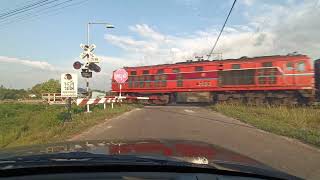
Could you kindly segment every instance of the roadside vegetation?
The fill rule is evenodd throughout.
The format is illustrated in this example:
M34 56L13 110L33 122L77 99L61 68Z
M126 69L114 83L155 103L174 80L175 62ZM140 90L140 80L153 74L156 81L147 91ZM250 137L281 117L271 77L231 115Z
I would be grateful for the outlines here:
M0 105L0 148L18 146L22 145L37 144L55 142L64 141L94 125L105 120L106 119L114 117L132 109L137 106L124 104L120 105L115 105L114 109L108 107L105 111L102 105L89 108L94 112L90 113L84 113L84 107L78 107L76 106L72 107L72 121L65 123L64 122L66 115L66 110L64 105L57 105L29 104L22 104L4 103Z
M211 107L214 111L219 112L227 116L232 117L261 129L267 131L277 134L297 139L310 144L320 147L320 108L314 107L290 107L282 106L278 107L272 106L252 106L236 104L218 104Z
M7 88L2 85L0 85L0 101L7 100L30 99L38 98L41 98L41 93L55 93L60 92L60 83L58 80L50 79L49 80L35 85L30 89L24 90L26 89L13 89ZM34 95L36 97L30 97L30 95Z

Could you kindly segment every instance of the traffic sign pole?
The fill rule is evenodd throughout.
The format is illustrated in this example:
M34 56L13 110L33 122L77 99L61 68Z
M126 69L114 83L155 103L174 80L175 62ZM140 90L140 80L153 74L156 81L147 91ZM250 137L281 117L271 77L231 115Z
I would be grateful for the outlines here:
M63 97L67 97L67 104L66 102L67 113L65 117L64 118L64 122L73 120L72 119L71 112L71 97L77 97L77 91L78 85L77 74L69 73L65 73L61 74L61 96Z
M86 78L86 88L88 95L87 94L88 100L90 98L89 87L89 78ZM89 103L86 107L87 111L87 113L90 113L91 112L90 109Z
M121 95L122 85L120 82L120 90L119 95L119 99L121 99Z
M86 88L88 95L87 97L90 98L89 87L89 78L93 77L92 76L92 71L96 72L100 72L101 70L101 68L95 64L100 62L99 58L95 56L95 55L93 52L96 47L96 45L92 44L90 46L90 25L93 24L103 24L108 26L105 28L114 28L114 26L108 23L98 22L88 22L86 28L87 28L87 32L86 37L87 35L87 40L86 44L80 44L80 46L83 50L84 51L80 54L80 58L86 61L86 64L84 68L82 68L82 70L81 74L86 80ZM82 64L79 62L75 62L73 66L74 66L75 69L80 69L83 64ZM88 114L90 112L89 105L87 105L87 110Z
M126 70L124 69L119 69L115 71L113 75L114 80L119 84L119 98L121 102L122 83L125 83L126 82L128 78L128 74Z

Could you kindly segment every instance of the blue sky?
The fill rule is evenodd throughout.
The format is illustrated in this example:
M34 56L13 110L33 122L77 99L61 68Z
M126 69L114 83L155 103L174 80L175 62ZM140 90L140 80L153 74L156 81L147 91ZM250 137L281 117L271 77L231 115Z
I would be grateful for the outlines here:
M182 61L195 55L205 55L211 47L233 1L229 0L224 1L212 0L165 0L161 1L141 0L134 1L124 0L73 0L68 3L77 5L43 14L42 8L27 12L36 17L19 21L15 20L20 16L14 16L5 20L0 20L0 48L0 84L14 88L26 88L31 87L36 83L52 78L59 78L59 72L72 71L72 63L77 60L81 51L79 43L85 43L86 33L86 23L90 21L100 21L113 23L116 29L106 29L100 25L92 26L90 35L92 43L96 44L96 54L102 58L101 66L103 71L91 80L94 88L108 89L110 76L113 69L129 65L137 65L152 64ZM240 57L245 55L254 56L287 53L291 51L298 51L309 55L314 58L319 57L319 53L315 50L320 47L317 43L320 39L317 34L320 24L316 20L319 15L319 2L315 0L302 1L298 0L285 0L281 1L271 0L258 1L254 0L238 0L227 25L226 30L221 38L217 48L217 52L222 52L224 57ZM37 1L38 0L10 0L1 2L0 13ZM57 0L56 4L67 0ZM8 21L14 22L7 25Z
M137 1L120 0L114 1L89 0L78 6L65 9L57 15L51 16L45 16L16 23L0 29L2 42L0 45L4 56L34 59L46 59L51 63L63 64L64 59L70 59L79 54L80 49L79 44L85 42L85 26L88 21L98 21L109 22L115 25L117 29L108 30L101 26L93 26L91 33L91 42L97 45L96 53L115 55L117 56L122 53L115 47L107 43L103 37L104 33L109 33L117 35L125 35L134 36L136 35L128 30L128 26L138 24L146 24L166 34L172 34L176 35L192 33L197 30L208 28L208 26L217 25L221 25L224 20L231 3L220 3L223 1L215 1L211 0L201 1L188 1L180 0L158 1L143 0ZM25 2L22 0L15 0L11 1L6 1L6 4L2 5L2 9L10 9L18 6L19 2ZM233 16L229 24L246 20L240 16ZM234 14L241 13L237 7ZM82 0L74 0L75 2Z

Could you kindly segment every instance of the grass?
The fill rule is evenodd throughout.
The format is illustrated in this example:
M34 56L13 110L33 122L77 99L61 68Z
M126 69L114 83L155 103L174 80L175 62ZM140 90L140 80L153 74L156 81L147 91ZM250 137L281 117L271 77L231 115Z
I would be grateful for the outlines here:
M278 107L272 106L251 106L235 104L218 104L211 107L213 110L234 118L239 119L239 120L252 125L260 129L277 134L297 139L310 144L320 147L320 109L312 107L288 107L282 106Z
M123 104L120 106L116 104L113 110L109 106L105 111L102 105L90 109L93 113L84 113L84 107L72 107L72 122L64 123L65 114L66 110L64 106L58 105L52 105L52 106L36 104L18 104L8 103L6 104L0 104L0 148L34 144L38 144L63 141L77 134L98 123L103 121L107 118L111 118L121 114L134 108L137 105L129 105Z

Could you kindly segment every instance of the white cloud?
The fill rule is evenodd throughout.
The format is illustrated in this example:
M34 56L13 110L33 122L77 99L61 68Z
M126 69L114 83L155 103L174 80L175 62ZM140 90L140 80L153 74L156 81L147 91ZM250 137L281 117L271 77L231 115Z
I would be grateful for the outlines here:
M319 57L320 39L318 32L320 28L320 21L317 20L320 15L320 11L315 10L315 2L302 3L300 4L289 2L283 5L265 4L258 4L251 0L247 0L242 2L252 6L258 10L259 14L248 14L249 24L227 26L222 35L215 51L223 53L223 58L238 58L244 56L258 56L280 54L285 54L296 51L306 54L314 58ZM137 59L143 57L145 64L155 64L182 61L192 58L196 55L205 57L210 50L217 36L219 28L213 27L203 30L199 30L187 35L181 36L174 36L161 33L152 28L146 24L138 24L128 28L137 35L132 37L109 35L105 37L107 41L124 50L126 55ZM134 59L131 61L139 61Z
M130 66L136 65L134 64L140 61L138 60L137 60L130 58L121 58L117 57L107 56L98 55L98 56L101 61L101 63L102 65L107 64L109 68L110 67L113 68L117 67Z
M73 72L78 74L79 83L79 87L85 87L85 82L80 73L82 71L72 69L72 66L67 66L70 68L64 68L55 66L45 61L39 61L22 59L10 57L0 56L0 85L10 88L30 88L36 84L46 81L51 78L60 80L60 74L67 72ZM128 66L141 65L142 60L133 60L131 56L131 58L123 58L107 56L101 56L97 55L101 60L99 66L103 69L98 73L93 72L93 77L95 78L90 79L90 88L97 89L105 90L109 90L111 82L112 71L118 68L122 68L124 66ZM74 60L67 61L70 63L78 59L74 57Z
M109 35L105 35L105 38L113 44L129 51L138 52L142 50L143 51L146 53L149 52L151 52L157 49L157 44L151 42L134 40L134 39L130 37L120 36Z
M53 71L57 69L52 65L45 61L35 61L22 59L9 57L4 56L0 56L0 64L1 62L8 63L12 63L24 65L39 69L46 70L48 70Z
M59 79L62 72L70 72L74 71L70 68L70 69L61 68L53 65L45 61L30 60L17 58L12 57L0 56L0 84L6 87L11 88L30 88L36 84L46 81L51 78L55 79Z
M131 37L115 36L112 35L106 36L106 40L111 43L128 52L133 57L143 57L145 64L170 63L184 60L191 59L197 55L200 56L206 56L217 36L217 31L213 29L206 31L198 31L190 35L181 37L177 36L160 35L161 33L157 32L146 25L143 25L144 29L147 29L148 35L147 37L164 37L165 41L164 41L159 38L147 38L142 41L135 40ZM244 55L258 55L262 53L265 54L265 50L270 48L266 48L263 50L258 50L254 47L261 45L268 46L273 43L271 40L262 42L265 38L272 38L272 35L268 33L262 33L256 34L250 27L242 25L243 26L228 27L221 38L217 50L224 53L228 57L239 57ZM154 48L149 48L150 45ZM134 62L135 60L130 61Z
M133 31L138 33L140 35L144 37L152 39L158 41L163 41L167 38L165 36L160 33L157 32L148 26L149 25L143 24L138 24L134 26L130 26L129 29Z
M241 0L241 2L247 6L252 6L254 4L255 0Z

